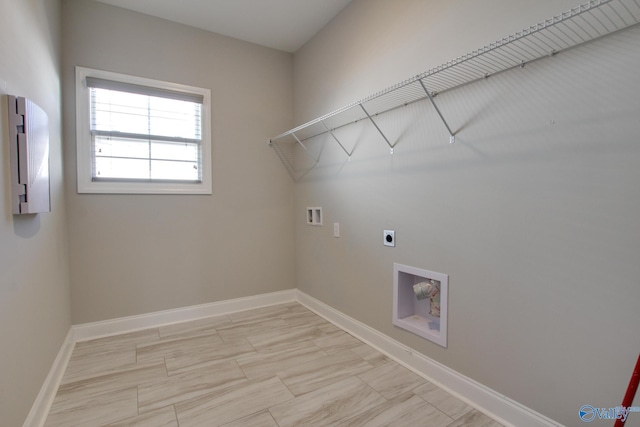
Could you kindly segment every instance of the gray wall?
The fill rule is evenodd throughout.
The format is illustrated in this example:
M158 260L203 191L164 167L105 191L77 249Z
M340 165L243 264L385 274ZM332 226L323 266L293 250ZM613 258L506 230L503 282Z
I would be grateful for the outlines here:
M59 29L60 3L54 0L0 0L0 243L0 426L21 426L46 377L70 325L70 306L64 194L62 179L60 71ZM50 135L51 213L13 217L10 196L11 188L6 94L25 96L39 105L48 114Z
M266 144L268 137L290 127L292 120L292 55L92 1L63 0L63 81L66 184L68 193L69 231L73 323L83 323L294 288L293 189L287 174ZM98 195L76 194L74 66L83 66L207 88L212 91L213 196Z
M296 284L301 290L459 372L551 418L568 425L579 425L578 410L584 403L604 407L619 406L639 350L640 298L640 185L640 86L637 74L640 64L640 28L636 27L588 45L438 96L438 103L454 129L459 130L457 144L449 145L447 132L431 106L421 102L379 117L379 125L397 145L394 156L370 124L363 123L341 130L338 136L350 147L356 146L350 163L334 141L319 138L311 149L326 143L320 165L296 184ZM576 1L535 1L356 0L294 56L295 124L302 123L443 63L576 5ZM447 350L392 325L392 271L394 261L449 274L449 344ZM306 206L323 206L325 227L310 227L304 223ZM396 229L397 248L382 246L382 229ZM342 238L332 238L333 222L341 223Z
M58 1L0 1L0 92L28 96L47 111L51 125L52 213L25 218L11 216L8 144L1 143L0 256L0 425L21 425L71 324L106 319L298 287L313 296L462 373L564 424L577 425L577 408L586 403L604 407L618 405L638 351L640 251L640 147L637 143L640 107L638 28L437 97L442 109L459 135L452 147L432 108L421 102L380 118L380 124L398 144L394 156L369 125L353 126L339 135L356 148L350 164L335 144L327 141L320 166L294 186L273 152L264 145L266 138L572 7L575 1L487 0L483 1L355 0L292 59L291 55L94 2L62 0L62 36ZM213 91L213 196L78 195L75 190L75 108L73 78L76 65L207 87ZM449 346L445 350L391 325L392 262L400 262L449 274ZM324 206L325 227L305 226L305 206ZM396 229L398 246L392 249L381 246L382 229ZM0 104L0 139L7 140L5 98ZM332 238L332 222L341 222L341 239ZM64 139L62 135L60 78L64 103ZM60 68L60 36L64 47ZM24 26L31 30L17 37Z

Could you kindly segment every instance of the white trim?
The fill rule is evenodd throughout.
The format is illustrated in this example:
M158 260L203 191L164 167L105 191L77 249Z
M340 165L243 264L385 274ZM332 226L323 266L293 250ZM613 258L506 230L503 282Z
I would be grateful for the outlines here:
M445 348L447 347L448 294L448 275L402 264L394 263L392 320L393 324L409 331L435 343ZM415 296L413 286L419 281L435 279L440 282L440 313L438 317L431 316L429 308L431 300L427 298L420 303ZM436 320L438 329L430 329L429 323ZM425 309L418 311L416 307L422 305ZM417 322L414 318L418 318Z
M102 321L82 324L72 326L73 335L75 342L84 341L107 336L119 334L193 320L274 305L295 301L295 289L282 291L265 294L185 307Z
M52 404L65 371L72 353L75 343L73 339L73 334L71 328L66 336L47 376L39 392L22 427L28 427L43 426L49 413Z
M361 322L348 316L301 291L296 289L296 300L309 309L362 341L375 348L390 358L421 376L505 426L532 427L548 426L553 427L562 427L560 424L541 414L457 372L438 362L423 355L399 342Z
M203 318L296 301L357 338L380 351L387 356L450 393L505 426L532 427L562 427L560 424L459 373L436 361L427 357L357 320L350 317L297 289L283 291L192 306L115 319L72 326L32 407L22 427L39 427L44 425L49 411L76 342Z
M42 427L45 422L67 366L76 342L129 332L208 317L248 310L295 301L296 294L294 289L204 304L103 321L76 325L71 326L46 379L22 427Z
M75 70L76 108L76 140L77 192L97 194L103 193L110 194L201 194L208 195L212 194L212 178L211 103L211 91L208 89L106 71L77 66ZM203 174L201 183L146 183L124 182L92 182L92 172L91 168L92 160L91 145L88 140L89 134L89 94L85 79L89 76L99 78L176 91L203 95L202 114L202 161L201 165Z

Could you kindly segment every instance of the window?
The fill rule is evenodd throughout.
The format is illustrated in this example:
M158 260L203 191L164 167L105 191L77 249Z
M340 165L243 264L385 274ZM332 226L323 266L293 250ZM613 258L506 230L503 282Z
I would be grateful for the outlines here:
M85 68L76 67L77 168L79 193L141 193L164 194L211 194L210 94L210 90Z

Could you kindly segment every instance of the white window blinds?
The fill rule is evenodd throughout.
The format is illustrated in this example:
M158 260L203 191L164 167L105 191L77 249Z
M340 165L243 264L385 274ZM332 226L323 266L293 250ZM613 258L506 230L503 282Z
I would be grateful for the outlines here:
M91 77L87 77L86 82L89 92L91 146L92 158L92 181L178 182L202 183L202 114L203 96L201 95Z

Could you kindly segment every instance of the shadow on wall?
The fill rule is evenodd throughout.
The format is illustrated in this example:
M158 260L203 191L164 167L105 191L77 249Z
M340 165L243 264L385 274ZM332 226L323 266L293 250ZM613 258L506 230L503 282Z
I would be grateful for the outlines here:
M0 142L1 152L0 159L2 159L2 163L1 168L3 172L1 181L3 184L2 188L3 201L0 205L6 207L4 210L5 221L11 221L11 195L10 156L10 151L8 141L9 136L8 119L8 97L6 94L6 83L0 77Z
M621 127L634 126L636 111L629 107L638 104L631 97L635 93L624 86L633 79L628 70L638 69L637 56L624 54L634 49L640 29L633 28L558 54L553 58L545 58L528 64L523 68L513 69L438 95L436 101L456 135L456 144L449 145L447 132L429 101L425 99L402 106L375 117L376 122L395 148L393 156L374 126L366 120L333 131L349 153L345 153L328 133L304 141L308 149L326 143L322 157L309 168L308 154L298 147L291 157L298 161L306 161L304 175L296 178L307 181L342 176L380 174L380 168L408 173L445 168L449 170L522 160L527 162L552 156L570 158L578 149L582 153L600 153L631 150L630 141L609 141L609 136ZM615 80L602 78L590 83L574 78L588 69L590 75L618 76Z
M14 215L13 221L14 227L14 231L17 236L22 238L27 239L31 238L37 235L40 230L41 226L41 220L40 218L41 214L30 214L28 215Z

